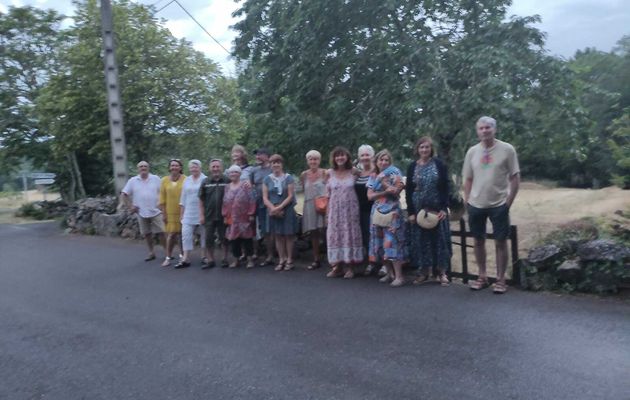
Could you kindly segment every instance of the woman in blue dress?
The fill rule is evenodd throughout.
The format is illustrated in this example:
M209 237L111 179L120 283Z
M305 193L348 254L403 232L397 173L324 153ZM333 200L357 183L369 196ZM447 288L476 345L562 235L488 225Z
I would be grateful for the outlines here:
M263 201L267 209L268 229L275 239L276 249L279 255L279 262L275 269L277 271L283 270L288 271L294 269L293 260L293 246L298 228L298 223L297 216L294 209L296 203L295 198L295 179L289 174L285 173L283 168L284 160L280 155L274 154L269 159L272 171L272 173L263 179Z
M406 189L406 197L410 226L410 237L409 241L411 264L419 269L419 275L413 284L422 284L428 280L432 269L436 269L433 274L442 286L449 286L447 273L450 269L452 253L451 237L448 214L449 180L446 166L442 161L435 157L431 138L426 136L418 140L414 148L418 159L409 165L407 172ZM416 224L416 215L421 209L438 214L439 221L437 226L431 229L425 229Z

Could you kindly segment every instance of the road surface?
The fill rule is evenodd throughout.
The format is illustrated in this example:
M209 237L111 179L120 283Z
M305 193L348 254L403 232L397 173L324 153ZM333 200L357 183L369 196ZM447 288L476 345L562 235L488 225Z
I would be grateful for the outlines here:
M125 399L487 399L630 399L630 302L617 300L511 291L500 297L487 290L476 294L461 285L390 288L371 278L326 280L323 270L311 272L304 269L278 273L269 268L201 271L197 265L184 271L160 267L160 260L144 263L145 249L141 243L98 237L64 235L55 223L0 226L0 399L118 400Z

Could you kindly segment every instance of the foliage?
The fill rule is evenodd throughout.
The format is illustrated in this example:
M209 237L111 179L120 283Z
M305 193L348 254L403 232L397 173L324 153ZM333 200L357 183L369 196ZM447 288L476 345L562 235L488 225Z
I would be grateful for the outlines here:
M246 137L252 142L270 145L288 155L292 164L302 163L303 153L313 147L326 151L338 143L353 148L363 142L392 149L398 158L410 158L410 146L418 135L428 134L433 137L441 155L457 173L466 147L475 142L474 121L483 114L494 115L501 123L501 136L523 148L528 161L549 160L549 155L541 156L538 146L553 147L558 157L567 157L566 146L576 147L571 135L550 137L541 133L539 127L549 131L564 123L570 132L581 122L573 107L560 110L559 102L568 103L572 93L567 88L566 70L561 62L544 54L544 35L530 25L538 21L537 17L505 19L509 1L408 1L404 2L352 0L344 2L246 0L237 13L245 18L234 27L240 34L236 41L235 55L242 65L241 92L249 123Z
M620 117L613 120L610 129L612 133L610 138L607 143L612 153L612 159L615 161L613 177L613 182L618 186L624 189L630 189L630 107L626 107L623 113Z
M173 37L148 8L123 0L113 5L123 115L130 167L142 158L157 165L165 164L169 157L204 158L213 153L224 153L240 135L243 125L235 82L223 76L218 66L193 49L190 43ZM54 69L46 69L36 91L30 90L29 113L17 113L34 125L36 132L47 132L39 140L47 147L46 160L50 161L66 198L84 197L89 194L103 194L111 191L111 155L103 68L99 9L96 0L86 0L75 3L74 25L64 31L55 25L46 34L56 39L50 49L38 47L37 57L54 59ZM15 148L8 130L2 129L2 147ZM32 21L33 30L43 29L51 24L42 18ZM19 47L14 58L35 56ZM20 9L11 8L5 20L12 21ZM20 137L25 128L15 128L16 137ZM12 100L16 94L7 94Z
M21 206L16 212L16 216L19 217L31 218L37 220L42 220L47 219L48 216L45 209L39 207L34 203L26 203Z
M46 164L49 148L47 141L48 134L40 128L35 111L36 99L50 77L57 73L57 51L61 38L58 34L63 17L53 10L42 10L31 7L16 8L11 6L6 14L0 12L0 77L0 164L6 172L14 170L19 159L26 156L41 164Z

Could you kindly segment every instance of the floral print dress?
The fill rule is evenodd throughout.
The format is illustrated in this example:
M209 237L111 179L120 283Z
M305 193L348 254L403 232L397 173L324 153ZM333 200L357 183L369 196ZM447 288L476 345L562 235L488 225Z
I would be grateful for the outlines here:
M234 188L230 185L226 189L223 201L222 214L226 220L230 222L226 232L226 237L228 240L243 239L250 239L254 237L255 233L255 227L254 222L249 219L256 214L256 200L253 188L245 188L241 183L238 187Z
M328 189L329 196L327 220L327 250L328 262L332 265L336 265L342 263L351 264L363 262L363 250L359 214L359 206L357 197L354 186L355 182L355 176L349 173L347 177L339 178L335 170L329 170Z

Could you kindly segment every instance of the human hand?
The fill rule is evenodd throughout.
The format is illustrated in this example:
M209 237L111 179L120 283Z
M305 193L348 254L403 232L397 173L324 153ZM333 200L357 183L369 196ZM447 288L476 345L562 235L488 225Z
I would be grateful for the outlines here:
M205 216L201 215L203 216L200 216L200 225L204 225L205 223Z
M438 216L437 214L439 220L441 221L442 220L447 216L446 211L445 213L442 209L440 212L439 210Z
M413 223L417 220L416 219L415 215L411 215L408 217L408 221L412 223Z

